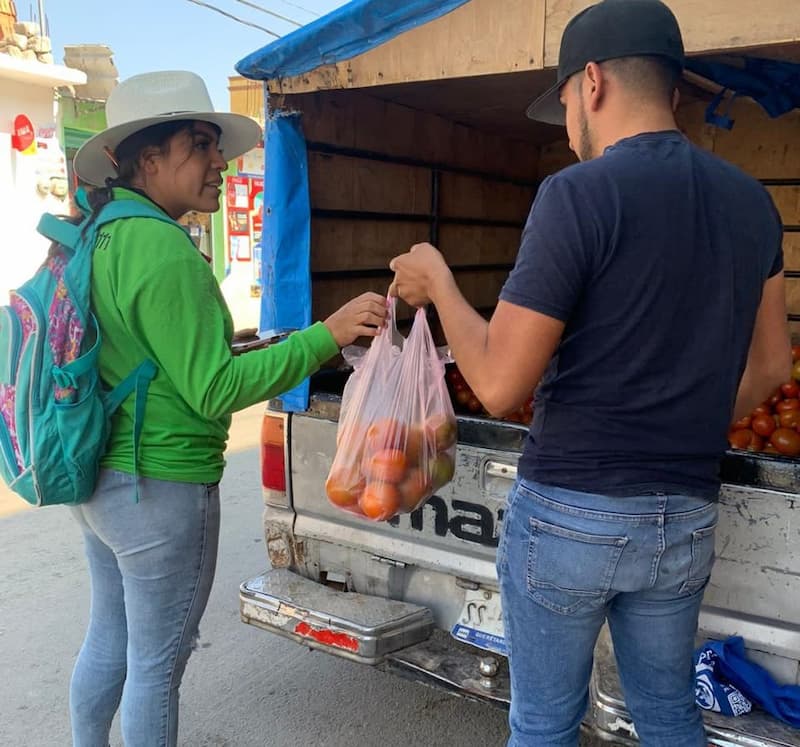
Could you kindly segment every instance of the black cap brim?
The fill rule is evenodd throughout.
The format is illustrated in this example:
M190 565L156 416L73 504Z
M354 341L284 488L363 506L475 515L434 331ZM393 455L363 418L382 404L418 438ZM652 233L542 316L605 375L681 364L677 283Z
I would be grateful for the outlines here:
M534 120L548 124L565 126L565 109L560 100L560 90L563 85L563 81L559 81L529 105L526 111L527 117Z

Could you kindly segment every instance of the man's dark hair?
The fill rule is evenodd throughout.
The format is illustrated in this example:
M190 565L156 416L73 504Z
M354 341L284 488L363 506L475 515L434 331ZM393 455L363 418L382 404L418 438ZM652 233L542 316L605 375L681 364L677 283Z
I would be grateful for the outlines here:
M601 67L618 78L626 88L639 94L642 98L653 99L663 99L671 103L674 91L680 78L681 73L677 66L667 59L656 56L639 56L614 59L601 63Z

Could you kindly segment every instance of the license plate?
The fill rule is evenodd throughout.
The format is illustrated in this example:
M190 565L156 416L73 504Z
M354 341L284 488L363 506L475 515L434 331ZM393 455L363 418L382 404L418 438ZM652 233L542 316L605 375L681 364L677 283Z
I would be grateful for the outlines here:
M456 639L482 649L506 656L507 652L504 636L500 598L498 593L480 589L481 590L466 590L464 605L457 621L451 630L451 635Z

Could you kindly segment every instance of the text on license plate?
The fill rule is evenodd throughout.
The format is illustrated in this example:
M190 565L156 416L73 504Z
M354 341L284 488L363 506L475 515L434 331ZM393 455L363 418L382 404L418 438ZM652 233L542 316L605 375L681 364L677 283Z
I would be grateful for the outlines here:
M458 640L472 645L476 647L503 655L507 655L502 619L502 614L499 594L488 590L466 590L464 604L461 612L456 622L451 629L451 635Z

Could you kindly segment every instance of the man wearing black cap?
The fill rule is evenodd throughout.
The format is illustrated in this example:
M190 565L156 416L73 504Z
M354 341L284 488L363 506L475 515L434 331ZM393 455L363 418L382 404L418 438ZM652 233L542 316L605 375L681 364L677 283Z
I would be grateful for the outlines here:
M625 698L645 747L705 747L707 741L694 698L692 656L701 599L713 565L720 463L729 423L748 413L787 378L791 363L784 295L781 223L770 197L756 180L687 141L675 125L676 87L685 59L680 31L673 13L660 0L604 0L572 18L561 41L557 84L529 107L529 117L566 125L570 146L582 161L542 181L524 232L518 258L489 323L465 301L440 253L426 243L393 260L393 292L414 305L435 303L453 356L470 386L493 415L514 411L538 385L534 419L519 465L519 480L510 494L497 561L511 667L510 746L575 747L587 703L594 645L602 624L609 622Z

